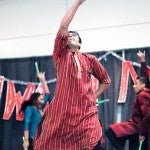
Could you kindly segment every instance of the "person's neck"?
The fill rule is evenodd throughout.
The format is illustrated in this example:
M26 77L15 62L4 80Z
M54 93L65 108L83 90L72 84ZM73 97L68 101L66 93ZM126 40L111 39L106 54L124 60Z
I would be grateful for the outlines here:
M74 52L74 53L79 51L79 49L72 48L68 50L72 51L70 52Z
M69 45L67 45L67 47L70 51L75 52L79 51L79 46L71 44Z
M41 108L37 105L33 105L34 108L39 109Z

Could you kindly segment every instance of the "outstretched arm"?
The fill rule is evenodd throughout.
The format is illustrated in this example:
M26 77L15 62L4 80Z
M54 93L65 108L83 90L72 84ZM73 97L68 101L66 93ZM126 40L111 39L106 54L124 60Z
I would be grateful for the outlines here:
M76 12L79 7L85 0L75 0L74 4L71 7L66 13L61 21L57 36L56 37L54 47L53 55L55 66L57 63L57 62L61 56L64 56L67 52L67 48L66 50L68 39L68 28Z
M145 51L143 52L139 51L137 54L138 58L139 58L140 62L145 62Z
M45 77L45 72L41 72L37 75L40 81L42 81L42 82L44 89L45 93L50 93L47 83Z
M67 12L63 18L61 22L59 30L61 33L66 35L68 33L68 29L69 25L71 22L76 12L79 7L85 0L75 0L74 4L73 4L69 10Z
M145 51L143 52L139 51L137 54L138 57L141 64L141 72L140 76L142 76L148 79L148 70L145 59Z

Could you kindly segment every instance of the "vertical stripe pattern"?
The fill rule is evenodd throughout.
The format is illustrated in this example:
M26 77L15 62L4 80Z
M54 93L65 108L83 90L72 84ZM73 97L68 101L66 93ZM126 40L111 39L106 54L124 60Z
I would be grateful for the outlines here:
M85 54L78 52L75 54L78 58L74 58L74 54L66 48L68 36L62 36L59 32L55 40L55 45L53 55L54 62L57 74L57 82L54 97L51 103L46 111L38 130L34 142L34 150L89 150L93 149L96 144L102 137L102 127L99 121L97 111L96 102L93 91L91 87L91 75L93 75L102 83L109 83L110 79L105 69L96 58L96 57L91 55Z

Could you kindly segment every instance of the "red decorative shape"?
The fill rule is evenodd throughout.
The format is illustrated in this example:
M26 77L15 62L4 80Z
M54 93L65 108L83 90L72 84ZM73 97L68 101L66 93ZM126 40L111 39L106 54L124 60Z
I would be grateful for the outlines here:
M25 91L23 96L21 96L21 94L20 90L17 94L15 90L14 82L10 81L8 81L7 86L7 90L6 101L5 108L3 116L4 121L5 120L9 120L14 110L14 109L16 105L16 120L21 121L23 120L23 115L20 111L21 106L22 102L29 99L31 94L33 93L35 89L35 85L34 85L31 83L29 83Z
M129 74L130 74L133 81L134 83L137 77L137 75L130 61L125 61L123 62L122 63L122 70L121 79L120 90L119 94L118 103L125 103L127 95L128 86Z

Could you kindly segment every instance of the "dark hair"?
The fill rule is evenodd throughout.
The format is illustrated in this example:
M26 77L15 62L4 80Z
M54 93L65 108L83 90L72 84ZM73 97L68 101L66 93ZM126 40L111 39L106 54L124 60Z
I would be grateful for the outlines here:
M148 78L142 77L137 77L137 79L141 82L139 83L145 84L145 87L149 87L149 83L147 79Z
M79 43L82 44L82 41L80 36L78 32L76 31L69 31L69 33L75 33L77 35L79 39Z
M33 106L33 105L37 100L38 98L41 94L38 92L33 93L30 97L30 99L23 102L21 106L21 111L23 111L23 113L28 106Z

